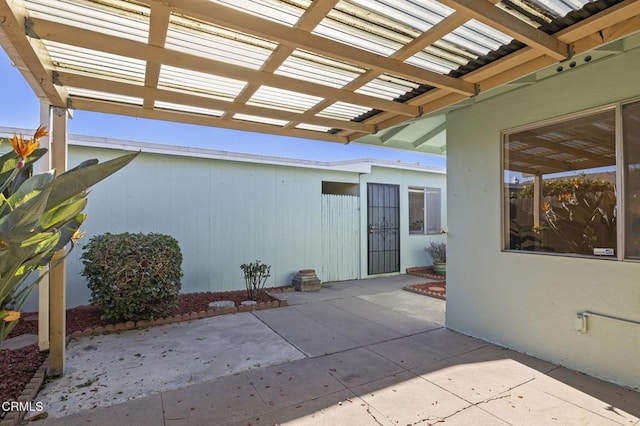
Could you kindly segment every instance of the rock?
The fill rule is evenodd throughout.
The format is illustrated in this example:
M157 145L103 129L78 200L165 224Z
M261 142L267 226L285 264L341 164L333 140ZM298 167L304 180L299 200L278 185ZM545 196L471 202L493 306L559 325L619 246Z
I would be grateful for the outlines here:
M250 306L257 305L257 302L255 301L248 300L246 301L242 301L241 304L243 306Z
M20 349L33 344L38 343L38 336L33 334L25 334L4 340L0 348L3 350L11 350Z
M212 302L208 305L210 309L222 309L231 307L235 307L235 303L232 301L228 301L224 300L226 301L218 301Z

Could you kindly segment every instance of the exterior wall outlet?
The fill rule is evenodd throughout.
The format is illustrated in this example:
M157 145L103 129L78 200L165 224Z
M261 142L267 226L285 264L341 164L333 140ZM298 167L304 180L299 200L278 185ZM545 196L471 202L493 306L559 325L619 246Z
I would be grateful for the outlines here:
M574 322L574 328L575 330L580 332L581 333L586 333L587 331L587 317L581 314L578 314L575 319Z

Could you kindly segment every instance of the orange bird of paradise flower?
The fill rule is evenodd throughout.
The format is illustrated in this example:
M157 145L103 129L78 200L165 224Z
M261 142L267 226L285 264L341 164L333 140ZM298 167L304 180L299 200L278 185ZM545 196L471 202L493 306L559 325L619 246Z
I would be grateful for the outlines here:
M14 311L5 311L6 315L3 317L2 318L3 321L8 322L12 322L18 320L20 317L20 312Z
M13 138L10 139L10 142L13 147L14 151L20 156L21 160L23 160L33 153L34 150L38 147L40 142L40 138L49 135L44 126L39 126L34 134L33 138L25 141L22 135L18 136L14 134Z

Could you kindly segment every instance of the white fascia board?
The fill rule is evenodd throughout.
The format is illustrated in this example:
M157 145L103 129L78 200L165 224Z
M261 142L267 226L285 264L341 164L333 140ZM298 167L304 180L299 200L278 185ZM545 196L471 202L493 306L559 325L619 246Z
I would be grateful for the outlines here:
M446 174L445 168L373 159L364 159L326 162L250 154L200 148L110 138L70 134L68 138L68 144L75 146L128 151L139 151L148 153L238 162L304 168L339 171L363 174L369 174L373 166L407 170L412 170L440 174ZM32 130L16 128L0 127L0 137L12 137L14 133L26 135L33 134Z

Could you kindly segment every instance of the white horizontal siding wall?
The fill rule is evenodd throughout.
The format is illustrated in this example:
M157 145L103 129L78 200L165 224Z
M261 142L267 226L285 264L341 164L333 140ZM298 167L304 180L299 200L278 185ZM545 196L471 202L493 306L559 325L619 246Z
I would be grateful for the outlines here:
M106 233L137 232L169 234L178 240L183 254L183 292L218 291L244 289L244 280L239 264L257 260L272 265L271 274L266 286L289 285L295 273L300 269L312 268L320 271L322 267L321 183L328 175L337 181L357 181L357 174L351 173L154 154L143 153L127 167L95 186L90 195L86 211L88 217L83 228L88 232L81 244L86 244L91 236ZM75 249L68 260L68 306L87 303L90 293L81 274L80 249ZM69 164L74 165L87 158L98 158L102 161L122 154L114 150L72 146L69 153Z
M364 277L367 269L366 182L401 184L401 273L406 267L423 265L426 261L424 250L429 236L408 236L407 190L409 186L430 186L444 188L445 176L439 173L404 169L393 164L369 167L366 162L322 164L301 161L298 166L250 162L254 157L239 155L239 161L205 157L211 152L176 151L176 156L159 145L140 143L143 149L164 151L160 153L144 152L126 167L93 188L85 212L88 216L82 228L87 234L67 259L67 307L88 303L90 296L82 270L82 248L92 236L108 233L164 233L178 239L183 255L183 292L220 291L245 289L240 264L257 260L272 265L268 286L289 285L298 269L314 268L323 282ZM87 143L112 144L113 148L70 145L68 165L72 167L89 158L105 161L124 154L121 148L126 144L130 150L139 143L87 137ZM360 186L361 196L340 197L342 206L332 205L333 217L323 217L323 197L337 197L322 194L322 182ZM26 302L25 311L38 310L36 293ZM0 129L1 136L10 136L16 131L28 134L24 129ZM257 162L271 161L267 158L254 156ZM0 151L11 149L6 143Z

